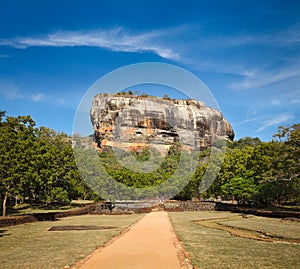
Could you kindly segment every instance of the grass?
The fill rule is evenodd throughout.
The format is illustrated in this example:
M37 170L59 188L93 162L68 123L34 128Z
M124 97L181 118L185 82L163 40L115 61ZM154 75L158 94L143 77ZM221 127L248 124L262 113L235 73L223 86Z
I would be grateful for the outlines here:
M33 214L38 213L39 213L60 212L77 209L81 207L83 205L87 205L92 204L95 202L91 200L72 200L70 204L63 205L57 204L50 204L46 206L42 206L41 204L35 204L37 205L25 203L14 206L9 206L7 209L7 213L12 216L17 215Z
M248 229L256 231L258 230L264 233L269 234L272 236L284 238L289 238L293 239L300 240L300 223L298 222L288 221L280 219L273 219L262 217L250 215L249 217L242 220L230 220L222 221L219 223L226 225L244 229Z
M295 268L300 268L300 244L288 244L259 241L230 235L228 232L210 227L205 227L193 221L197 220L230 218L240 215L228 212L171 212L170 215L175 231L177 235L183 243L187 252L190 253L191 261L196 267L205 269L206 268L214 269L225 268ZM219 223L239 228L258 230L288 238L299 238L300 222L283 221L278 219L258 217L250 216L252 217L232 220L223 220Z
M80 207L79 206L74 204L75 205L50 205L42 207L40 206L42 205L32 205L24 203L24 204L19 205L11 207L8 207L7 211L7 215L10 216L24 215L29 214L42 213L55 212L59 212L76 209Z
M0 266L3 269L18 268L30 268L34 269L39 268L62 268L67 265L72 265L112 238L117 235L123 230L143 216L135 214L133 215L89 215L70 217L51 222L50 221L44 222L27 223L22 225L0 228ZM61 231L47 231L54 226L64 226L66 225L86 225L109 226L116 226L116 229L102 230Z

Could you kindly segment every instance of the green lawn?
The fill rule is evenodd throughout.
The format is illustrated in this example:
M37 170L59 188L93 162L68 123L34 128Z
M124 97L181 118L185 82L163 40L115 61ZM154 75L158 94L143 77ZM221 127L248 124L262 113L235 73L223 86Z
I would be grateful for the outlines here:
M88 215L63 218L56 221L39 222L23 224L22 225L0 228L0 269L17 268L62 268L67 265L71 265L75 263L79 260L85 257L99 246L100 246L142 217L143 215L134 214L132 215ZM47 231L54 226L65 226L67 225L85 225L108 226L116 226L116 229L100 230L66 231Z
M277 243L260 241L230 235L227 231L205 227L192 221L196 220L224 218L231 218L238 215L230 212L171 212L170 215L175 231L177 235L183 243L187 252L190 253L192 263L199 268L221 269L230 268L290 268L300 268L300 244ZM284 221L279 219L250 216L249 218L244 218L235 220L221 221L222 224L240 228L253 229L253 231L258 230L284 237L298 239L300 226L299 222Z

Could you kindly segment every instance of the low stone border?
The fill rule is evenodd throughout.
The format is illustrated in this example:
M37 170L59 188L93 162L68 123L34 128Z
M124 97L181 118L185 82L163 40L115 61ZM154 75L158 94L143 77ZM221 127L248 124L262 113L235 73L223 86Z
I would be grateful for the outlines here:
M56 218L60 218L72 216L81 215L89 214L95 211L95 204L91 204L89 205L85 205L84 207L77 209L68 211L60 212L56 213L55 216Z
M290 211L278 211L266 210L251 208L247 208L236 205L219 202L212 202L206 201L208 202L190 201L165 201L161 206L163 210L169 212L192 211L208 211L212 210L221 211L230 211L236 213L250 214L260 216L276 218L281 218L293 220L300 219L300 212Z
M132 214L137 213L135 214L149 213L151 212L153 207L152 203L141 202L137 201L127 201L122 202L114 202L116 203L105 202L99 203L95 205L95 210L94 214L109 214L113 215L126 214Z
M87 205L81 208L62 212L37 213L35 214L20 216L13 216L1 217L0 220L0 228L3 227L16 225L33 222L40 221L53 221L57 219L58 218L80 215L88 214L95 211L95 204L90 204L92 205Z
M300 219L300 212L298 211L278 211L266 210L250 208L246 208L235 205L223 203L216 203L216 210L223 211L230 211L236 213L250 214L260 216L276 218L283 218L294 219L292 218Z
M0 228L3 227L16 225L33 222L37 221L37 220L34 216L30 215L27 215L23 216L15 216L1 217L0 220Z
M216 203L214 202L208 202L190 201L165 201L162 206L164 210L164 211L171 212L190 211L208 211L215 210L216 206Z
M108 214L113 215L150 213L154 206L145 206L147 204L141 203L137 203L119 204L110 210L107 208L106 203L100 203L98 204L90 204L78 209L61 212L38 213L30 215L16 216L0 217L0 228L3 227L38 221L53 221L59 218L88 214ZM236 213L250 214L259 216L288 219L295 220L300 219L300 212L290 211L279 211L263 210L250 208L246 208L235 205L218 202L181 201L165 201L164 203L155 206L157 210L163 210L169 212L194 211L210 211L214 210L221 211L230 211Z

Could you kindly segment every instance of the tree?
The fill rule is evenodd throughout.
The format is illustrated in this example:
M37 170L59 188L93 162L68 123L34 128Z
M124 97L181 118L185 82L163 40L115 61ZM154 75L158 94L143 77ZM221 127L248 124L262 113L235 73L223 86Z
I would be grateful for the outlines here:
M300 124L295 124L288 127L283 127L281 125L278 129L278 133L273 136L274 140L265 144L269 146L263 155L264 159L268 158L268 165L266 168L261 161L259 166L264 168L261 172L261 180L257 197L257 202L265 204L279 204L291 201L300 202L299 194L300 194L299 182L300 178L300 161L299 163L300 155Z
M257 192L257 187L254 183L253 179L244 178L240 177L235 177L230 180L230 181L226 183L221 187L224 194L227 198L238 201L238 204L245 204L252 200L253 195Z
M58 133L51 129L44 127L36 128L35 123L30 116L6 117L4 112L0 112L0 119L0 199L2 203L2 215L6 215L7 203L9 199L14 198L18 200L36 203L48 204L52 202L68 202L72 199L76 199L80 197L86 198L94 196L91 190L82 179L77 168L73 154L70 137L63 133Z
M274 135L274 140L267 142L262 142L256 139L249 138L245 138L233 143L233 147L227 151L223 165L218 177L218 182L220 182L223 197L233 197L241 203L254 203L258 205L268 205L279 204L287 202L300 202L300 187L299 183L300 179L300 146L300 124L295 124L288 127L279 127L278 133ZM243 195L248 193L250 195Z
M57 133L49 128L41 127L38 132L37 140L36 169L36 176L35 181L37 188L31 193L35 193L36 200L47 204L54 201L59 202L69 202L72 198L76 198L82 196L86 199L89 195L90 190L82 179L76 165L72 150L70 137L63 133Z
M235 148L239 148L241 149L245 147L250 147L248 146L254 147L260 144L261 143L260 139L256 137L256 138L249 137L246 137L242 138L236 141L234 141L233 146Z
M35 128L34 130L35 123L30 116L6 117L6 121L3 121L3 113L1 116L0 129L1 127L0 138L0 190L3 195L2 208L2 215L5 216L7 203L9 196L16 196L22 194L22 187L24 180L24 172L28 170L30 154L30 148L34 142Z
M249 141L246 143L239 143L239 146L233 146L233 148L227 148L227 150L221 170L218 175L218 180L217 178L216 184L218 184L218 194L222 196L227 199L236 199L240 203L244 204L247 203L251 203L253 200L253 196L256 192L256 182L254 177L253 172L251 161L254 155L254 151L257 146L253 146L252 142L248 143L250 140L246 139Z

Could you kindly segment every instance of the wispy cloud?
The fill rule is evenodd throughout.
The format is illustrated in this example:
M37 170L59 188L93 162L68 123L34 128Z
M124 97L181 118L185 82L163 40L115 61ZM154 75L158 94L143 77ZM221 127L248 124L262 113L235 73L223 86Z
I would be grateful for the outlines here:
M276 32L252 34L239 34L237 33L226 36L219 36L207 37L202 31L199 25L182 25L177 27L136 32L120 27L105 29L82 31L60 31L38 36L23 36L7 39L0 39L0 45L23 49L31 47L97 47L118 52L131 52L140 53L149 52L158 55L163 58L187 64L206 71L211 71L224 74L234 74L240 78L229 85L228 89L239 90L256 89L271 85L278 82L296 77L300 77L300 67L298 59L291 60L287 60L285 67L279 67L274 65L268 57L264 66L269 68L264 68L254 63L247 58L247 48L255 48L255 46L260 46L258 51L262 51L262 58L264 51L275 47L280 50L285 50L290 46L295 47L300 41L300 26L297 25L289 29ZM207 59L206 54L207 51L224 51L224 55L228 53L227 48L234 48L239 47L239 51L246 51L237 60L231 59L230 65L225 58L217 59ZM242 59L245 55L246 59Z
M299 24L291 26L287 29L284 29L280 31L264 32L262 35L261 33L255 34L239 34L224 36L218 36L212 39L208 39L206 42L212 46L220 44L227 47L244 46L262 45L275 47L274 46L279 47L300 44L300 25Z
M298 104L300 104L300 99L291 99L290 102L291 105Z
M34 94L30 96L31 100L35 102L39 102L43 101L47 99L47 96L43 93L36 93L38 94Z
M250 72L248 73L244 73L244 75L242 81L231 84L229 87L235 90L242 90L249 89L258 88L270 85L284 80L293 78L298 77L300 76L300 66L289 66L289 68L286 68L276 72L266 71L263 70Z
M280 95L276 96L275 97L271 99L271 104L275 106L288 107L290 108L292 106L299 105L300 103L300 90L298 93L294 92L292 96L290 93L286 94L284 92Z
M58 103L58 104L63 105L66 103L65 99L63 98L59 98L57 99Z
M10 100L21 99L25 97L20 93L19 88L19 87L12 83L8 82L0 82L0 95L4 96L6 99Z
M241 125L253 122L262 121L260 120L266 119L270 117L270 114L262 116L259 116L251 118L235 123L234 126Z
M34 37L18 37L11 39L0 39L0 45L23 49L30 47L40 47L44 46L53 47L72 47L79 46L98 47L119 52L151 52L158 55L163 58L175 60L178 60L180 57L179 53L174 51L172 48L162 44L161 39L170 34L174 34L174 31L168 29L164 30L155 30L147 32L134 34L126 32L123 28L120 27L107 30L90 31L86 32L82 31L76 31L70 32L66 31L58 32L42 36Z
M50 98L44 93L40 92L33 94L31 94L25 91L21 91L18 85L15 83L11 81L7 81L3 80L4 81L0 81L0 99L1 97L1 96L8 100L12 100L11 101L19 99L29 100L35 102L40 102L45 101Z
M260 117L256 117L254 118L248 119L238 122L235 124L234 123L235 126L244 124L257 121L261 119Z
M281 105L281 101L277 99L272 99L271 102L272 105L280 106Z
M189 63L202 70L224 74L228 74L236 76L235 81L228 85L228 89L239 90L247 90L256 89L272 85L279 82L297 77L300 77L300 60L299 56L294 56L292 58L290 54L299 55L300 39L300 25L295 25L286 30L278 31L240 34L242 33L233 33L226 35L215 35L206 38L200 34L195 39L186 43L188 48L194 45L194 50L189 49ZM206 53L214 55L222 55L219 57L211 58L206 58ZM194 57L197 52L204 60L198 57Z
M272 118L269 119L264 121L262 126L260 128L255 131L259 132L262 131L268 128L269 127L287 123L294 118L294 114L293 116L292 114L288 112L278 115L273 115Z

